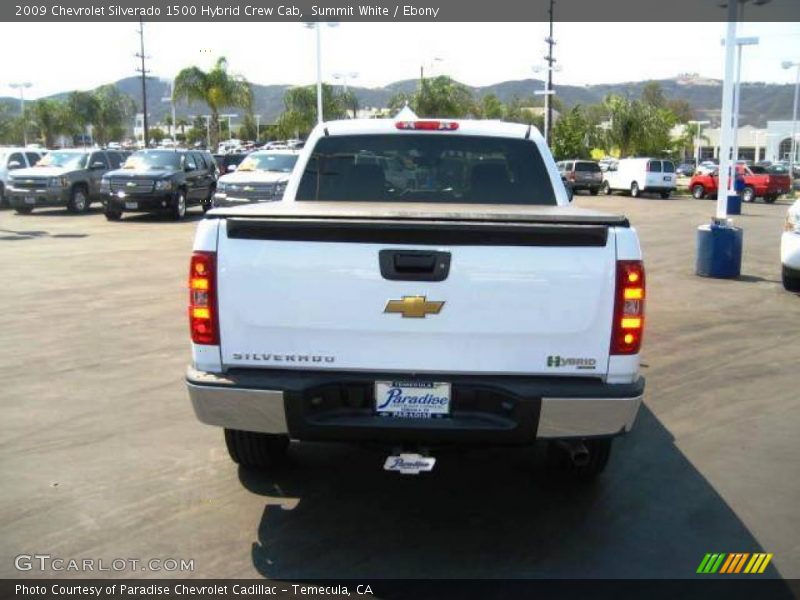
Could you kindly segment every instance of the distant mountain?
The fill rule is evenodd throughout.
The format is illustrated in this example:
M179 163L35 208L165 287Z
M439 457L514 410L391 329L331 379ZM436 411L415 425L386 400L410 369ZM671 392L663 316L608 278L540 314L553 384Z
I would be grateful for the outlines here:
M768 120L787 120L791 118L794 86L787 84L742 83L741 123L764 128ZM668 99L685 100L692 106L698 118L708 119L718 126L722 87L721 81L689 75L682 75L675 78L658 81ZM637 98L648 81L580 86L555 85L557 95L566 106L597 103L611 93ZM255 102L254 113L261 115L262 123L274 122L283 110L283 95L290 85L268 85L252 84ZM517 97L521 99L532 97L535 90L543 89L543 82L535 79L525 79L498 83L480 87L468 86L478 98L492 92L506 103ZM393 95L400 92L411 93L418 87L418 80L402 80L377 88L350 87L357 96L362 107L385 107ZM170 103L162 100L169 96L169 83L156 79L147 79L148 112L155 123L161 121L170 112ZM141 111L141 79L129 76L114 83L120 91L132 97ZM179 117L207 113L203 105L179 103L176 110ZM19 110L19 101L11 97L0 98L0 103L7 104L13 112ZM67 91L50 97L64 99L69 95ZM241 114L241 110L234 109L230 112Z

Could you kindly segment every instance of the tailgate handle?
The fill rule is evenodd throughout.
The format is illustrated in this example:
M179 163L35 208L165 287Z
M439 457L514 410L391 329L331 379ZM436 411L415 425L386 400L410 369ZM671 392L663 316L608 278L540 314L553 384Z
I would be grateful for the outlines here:
M398 250L380 250L379 255L379 262L382 276L389 280L412 281L442 281L448 277L451 257L450 252L441 252Z

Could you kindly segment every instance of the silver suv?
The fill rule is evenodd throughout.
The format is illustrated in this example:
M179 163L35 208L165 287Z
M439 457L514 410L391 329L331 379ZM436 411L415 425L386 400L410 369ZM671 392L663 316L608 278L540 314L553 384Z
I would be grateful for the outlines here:
M9 179L9 183L6 193L11 206L20 214L28 214L38 207L48 207L65 206L72 212L79 213L88 211L92 202L100 200L100 183L103 175L110 170L119 168L126 156L124 152L100 150L71 149L51 151L33 167L14 171Z

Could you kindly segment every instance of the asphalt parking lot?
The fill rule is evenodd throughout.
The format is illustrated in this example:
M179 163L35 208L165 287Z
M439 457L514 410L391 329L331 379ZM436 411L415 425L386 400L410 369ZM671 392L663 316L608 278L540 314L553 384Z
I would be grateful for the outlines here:
M747 205L737 222L746 229L743 277L729 282L694 276L694 230L714 213L712 201L577 196L576 204L627 213L641 235L648 273L648 325L643 349L648 396L633 433L617 442L608 471L594 487L572 487L546 474L539 453L522 448L442 453L434 474L406 478L381 471L384 455L376 450L345 446L302 445L292 450L292 468L270 475L240 470L229 461L220 430L197 423L181 382L189 354L185 312L187 260L198 215L182 224L144 215L109 224L98 210L77 217L60 210L38 211L28 217L0 210L0 262L4 279L0 320L0 372L3 426L0 431L0 577L53 577L64 573L14 570L14 555L44 553L63 558L194 558L195 571L181 576L297 579L327 577L691 577L706 552L772 552L775 557L765 576L800 577L800 487L797 464L800 447L800 395L796 376L800 357L800 297L784 292L780 284L779 239L787 205ZM160 577L171 573L126 571L111 575Z

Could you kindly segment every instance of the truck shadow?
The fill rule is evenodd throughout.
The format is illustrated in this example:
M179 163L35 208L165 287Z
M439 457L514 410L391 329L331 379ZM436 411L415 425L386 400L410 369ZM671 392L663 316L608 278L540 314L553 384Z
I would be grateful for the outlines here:
M706 552L758 552L761 546L729 506L675 446L671 435L645 406L631 435L617 440L607 472L593 485L573 485L547 473L540 450L510 448L439 453L434 473L409 478L382 471L384 453L348 446L303 444L293 450L290 467L271 475L240 468L240 480L247 489L267 499L252 551L253 566L265 577L276 579L356 578L668 578L691 578ZM779 576L771 565L764 576Z

